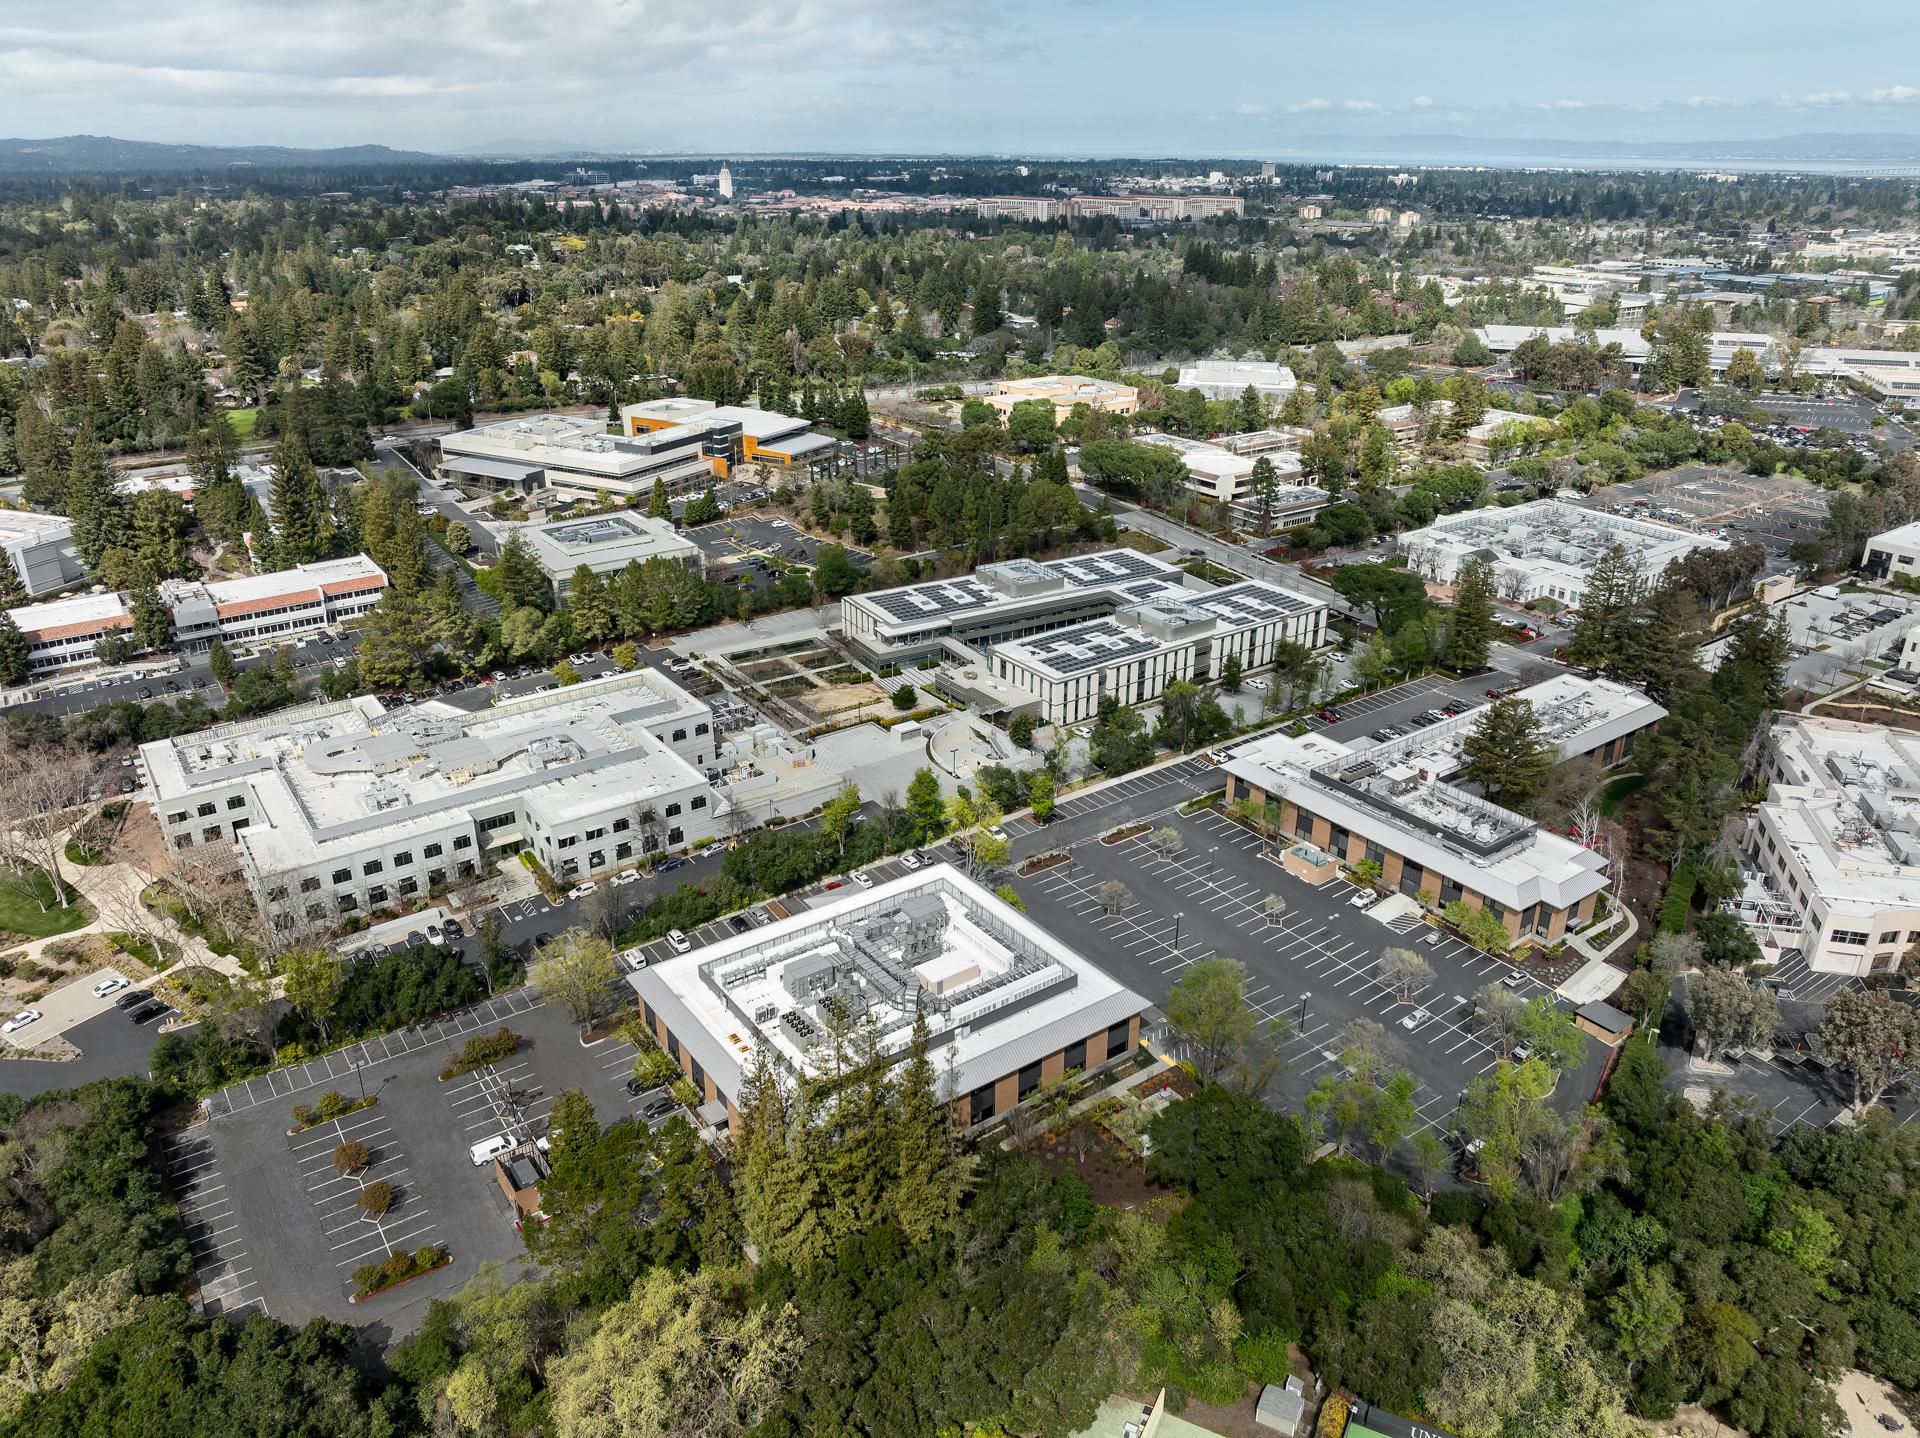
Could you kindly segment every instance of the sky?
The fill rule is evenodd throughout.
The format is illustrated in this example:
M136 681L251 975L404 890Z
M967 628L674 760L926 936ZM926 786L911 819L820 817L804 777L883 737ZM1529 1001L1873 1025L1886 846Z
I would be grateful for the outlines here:
M315 146L370 143L451 153L522 144L708 153L790 151L1257 156L1335 136L1437 135L1689 141L1839 132L1920 134L1920 0L1855 0L1837 13L1779 0L1615 0L1611 3L1372 0L1368 3L1118 0L232 0L0 0L0 136L31 138L83 132L173 142Z

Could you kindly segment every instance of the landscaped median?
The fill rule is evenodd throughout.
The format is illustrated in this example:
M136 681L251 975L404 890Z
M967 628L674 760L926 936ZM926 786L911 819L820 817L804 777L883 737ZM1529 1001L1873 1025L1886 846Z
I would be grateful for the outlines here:
M451 1255L445 1250L433 1245L425 1245L413 1251L397 1250L381 1263L365 1264L353 1270L352 1278L356 1290L348 1301L356 1304L380 1295L451 1264Z
M366 1097L354 1100L335 1090L328 1090L321 1095L315 1104L296 1104L291 1111L295 1126L288 1130L289 1136L297 1135L321 1124L332 1121L373 1106L377 1103L377 1097Z
M522 1037L503 1025L491 1034L477 1034L467 1039L459 1053L439 1073L440 1081L448 1081L511 1056L517 1052L522 1042Z

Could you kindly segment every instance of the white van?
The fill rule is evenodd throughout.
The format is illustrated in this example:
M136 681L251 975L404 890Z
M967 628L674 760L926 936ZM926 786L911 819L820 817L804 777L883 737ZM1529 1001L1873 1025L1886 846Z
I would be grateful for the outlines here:
M471 1146L470 1151L471 1161L474 1166L481 1166L512 1147L514 1142L505 1134L498 1134Z

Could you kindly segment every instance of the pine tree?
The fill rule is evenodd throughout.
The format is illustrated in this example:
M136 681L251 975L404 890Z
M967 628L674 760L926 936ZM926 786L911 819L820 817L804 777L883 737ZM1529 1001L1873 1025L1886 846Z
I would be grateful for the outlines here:
M27 676L29 663L27 644L18 626L9 614L0 610L0 684L15 686L24 682Z
M237 673L237 666L223 643L217 640L211 646L208 657L210 671L215 681L224 687L231 688Z
M572 617L575 631L581 638L595 642L605 641L616 633L614 609L605 584L591 568L583 564L576 568L571 578L567 595L567 605Z
M5 550L0 550L0 608L17 607L27 604L29 598L24 585L10 555Z
M137 647L143 650L156 650L166 647L172 640L171 614L153 587L149 586L132 590L127 599L133 623L132 636Z
M493 570L496 596L506 605L531 607L543 613L552 609L552 589L543 570L527 546L516 527L501 545Z
M1494 633L1494 586L1491 563L1484 559L1473 559L1461 567L1457 577L1445 658L1446 665L1460 674L1485 669Z
M928 1056L929 1031L924 1013L916 1016L908 1057L897 1073L891 1146L895 1163L891 1192L892 1216L912 1242L919 1243L956 1228L962 1201L971 1181L971 1170L954 1145L951 1112L937 1096L933 1067Z
M119 535L118 499L109 476L104 454L90 434L83 434L74 444L68 469L65 497L75 547L84 565L91 571L97 571L106 551Z
M273 563L281 569L327 557L333 547L334 528L317 471L298 437L289 433L276 447L272 460L271 502Z
M659 519L669 519L671 515L670 505L664 480L657 477L653 484L647 511L648 517Z
M1468 732L1462 743L1462 777L1478 785L1490 802L1526 813L1545 788L1556 754L1543 735L1538 717L1529 701L1517 698L1500 699L1482 711L1480 721Z
M1580 600L1579 615L1567 647L1567 659L1570 664L1617 676L1629 655L1634 614L1645 595L1645 585L1638 560L1617 544L1603 554L1590 572Z

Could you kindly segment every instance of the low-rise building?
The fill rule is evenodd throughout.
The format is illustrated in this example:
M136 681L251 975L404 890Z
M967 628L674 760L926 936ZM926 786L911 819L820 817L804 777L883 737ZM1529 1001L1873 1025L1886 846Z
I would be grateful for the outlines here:
M1299 453L1277 448L1259 455L1248 455L1219 445L1180 436L1156 432L1137 436L1137 442L1172 450L1181 456L1188 475L1187 490L1208 503L1228 505L1235 526L1251 529L1260 523L1271 500L1271 522L1282 527L1304 522L1333 501L1325 489L1298 483L1304 469ZM1253 478L1258 459L1265 458L1275 469L1277 485L1271 496L1262 497Z
M294 566L286 570L222 581L164 580L157 590L170 611L175 647L190 653L208 649L217 640L229 648L279 639L350 621L374 607L387 587L387 574L364 554Z
M1882 580L1898 576L1920 581L1920 520L1874 536L1866 544L1860 570L1867 579Z
M435 702L389 709L374 697L318 704L143 745L151 805L166 843L175 851L229 843L268 923L285 934L320 930L458 885L524 848L559 880L603 875L655 853L685 848L721 834L726 804L711 786L716 741L709 709L653 670L641 670L471 712Z
M743 1081L763 1051L783 1083L821 1076L831 1054L830 1031L854 1019L872 1022L879 1051L895 1061L907 1054L917 1020L924 1020L941 1095L963 1128L987 1123L1071 1071L1092 1072L1136 1050L1147 1001L952 866L943 864L865 890L853 889L826 903L685 955L654 962L629 976L643 1022L706 1102L724 1102L730 1121L738 1122Z
M1276 363L1224 360L1205 360L1192 362L1180 368L1178 386L1184 389L1196 389L1212 400L1235 400L1241 398L1248 386L1265 399L1284 401L1298 386L1296 377L1289 367Z
M1513 940L1550 944L1590 921L1608 878L1601 856L1523 816L1440 780L1413 755L1388 744L1357 752L1321 734L1272 734L1238 748L1226 762L1225 799L1250 804L1281 835L1295 837L1350 866L1367 860L1378 866L1381 886L1444 907L1459 900L1500 920Z
M73 542L71 523L66 517L33 511L0 509L0 549L6 553L30 598L78 584L86 576Z
M1779 719L1771 728L1763 773L1768 785L1766 799L1750 813L1743 851L1744 892L1721 905L1749 925L1769 959L1782 959L1797 949L1814 970L1863 976L1894 971L1908 947L1920 942L1920 736L1880 726L1797 715Z
M1553 746L1556 763L1589 760L1603 768L1618 765L1633 754L1641 737L1666 717L1667 711L1641 690L1613 681L1565 672L1516 692L1511 697L1527 702L1534 710L1542 739ZM1485 706L1478 705L1459 715L1452 716L1370 749L1383 762L1409 762L1440 779L1452 779L1463 766L1465 739L1482 721Z
M1523 603L1545 600L1577 608L1594 567L1608 551L1617 547L1634 559L1649 582L1657 580L1669 564L1699 549L1727 549L1728 541L1555 500L1540 500L1508 507L1474 510L1442 516L1425 528L1401 534L1398 543L1410 569L1433 584L1450 587L1468 559L1481 558L1492 563L1497 593L1512 602Z
M7 612L26 642L29 678L94 661L96 644L110 635L130 631L134 625L123 594L116 592L80 595L12 609Z
M671 522L628 511L617 511L602 515L554 521L543 524L490 523L485 527L501 541L511 532L517 532L553 584L557 597L564 603L576 570L583 564L597 575L610 576L624 570L629 563L665 558L700 574L705 574L705 554L699 545L675 529Z
M999 645L982 657L990 677L1032 696L1042 722L1065 725L1092 719L1109 697L1131 707L1154 703L1176 679L1202 684L1216 681L1229 658L1237 658L1247 674L1272 663L1281 642L1316 648L1324 641L1326 605L1257 580L1201 592L1175 588L1126 604L1112 615Z
M1551 438L1556 431L1552 421L1531 414L1490 408L1478 424L1468 427L1462 437L1464 455L1482 465L1494 458L1497 448L1512 452L1530 448Z
M748 406L719 405L712 401L684 398L670 398L621 406L622 430L634 437L650 435L658 441L685 432L700 436L716 475L724 478L735 464L752 462L786 467L828 454L835 447L832 438L812 431L808 420Z
M982 399L996 411L1004 424L1015 404L1042 399L1052 403L1057 421L1065 420L1077 405L1085 405L1092 411L1124 415L1134 414L1138 408L1138 391L1134 386L1076 375L1054 375L1005 381Z

